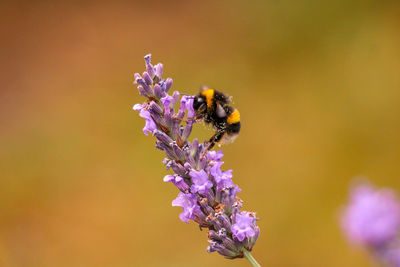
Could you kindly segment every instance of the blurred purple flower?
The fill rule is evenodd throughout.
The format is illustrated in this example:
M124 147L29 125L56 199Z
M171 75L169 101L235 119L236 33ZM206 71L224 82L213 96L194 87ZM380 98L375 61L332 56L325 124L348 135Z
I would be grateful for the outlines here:
M341 225L349 240L353 243L364 245L372 255L381 262L388 266L400 267L400 241L399 237L400 229L400 203L394 191L386 188L381 189L377 189L368 183L363 183L351 189L349 204L342 210Z
M396 246L391 246L384 249L379 253L377 255L382 258L382 262L389 266L399 267L400 265L400 245L398 244L394 245Z
M393 239L399 231L400 223L400 205L393 191L386 189L377 190L368 184L362 184L353 189L350 196L350 202L343 212L343 216L341 222L342 226L350 240L354 242L374 246L378 246Z

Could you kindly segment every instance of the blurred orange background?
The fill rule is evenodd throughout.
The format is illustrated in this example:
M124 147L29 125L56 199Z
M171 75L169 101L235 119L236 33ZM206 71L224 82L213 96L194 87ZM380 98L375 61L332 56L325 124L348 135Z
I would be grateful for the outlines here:
M154 149L154 138L143 134L144 121L131 107L143 101L132 84L134 72L144 72L143 55L153 53L153 63L164 62L164 76L174 78L173 90L195 95L201 85L206 84L233 96L242 118L242 131L235 143L223 147L225 168L234 168L234 181L241 187L245 210L257 211L261 233L252 255L264 266L376 266L364 250L349 246L338 225L339 208L346 202L349 183L354 175L363 174L379 186L390 186L400 192L400 72L400 5L398 1L359 0L301 1L123 1L119 2L73 1L29 1L1 2L0 7L0 80L0 266L251 266L244 259L227 260L217 254L207 254L207 234L192 223L184 224L177 218L182 209L170 206L179 190L161 180L168 172L162 164L163 152ZM213 133L209 129L197 124L192 135L205 139Z

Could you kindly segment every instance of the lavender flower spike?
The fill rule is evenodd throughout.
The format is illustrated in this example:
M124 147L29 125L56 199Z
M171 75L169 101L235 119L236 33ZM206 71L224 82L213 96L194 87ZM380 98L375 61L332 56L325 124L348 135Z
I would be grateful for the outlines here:
M363 245L376 257L381 261L391 266L400 266L400 240L399 236L400 230L400 203L395 193L389 189L377 189L367 183L363 183L352 189L350 195L350 203L344 208L341 219L341 225L350 242Z
M163 162L167 169L171 169L174 173L164 177L164 182L170 182L178 188L180 192L176 199L172 201L172 206L182 207L183 211L179 216L182 221L187 223L191 220L199 224L199 228L205 228L209 230L208 240L209 244L207 251L212 252L216 251L227 258L232 259L246 257L255 266L259 266L250 253L258 238L260 231L256 224L257 219L254 212L241 211L242 201L236 196L240 191L239 187L232 181L232 170L221 171L223 151L208 151L205 157L199 157L207 150L205 142L201 143L195 138L191 143L189 140L195 115L193 107L193 98L183 95L180 101L178 101L181 94L176 91L170 96L168 92L172 86L172 78L162 79L163 66L160 62L154 66L151 63L151 54L145 56L146 70L142 77L137 72L134 77L140 94L148 99L145 103L135 105L134 110L141 111L139 115L147 121L143 130L145 134L152 133L156 140L156 148L164 151L166 156ZM175 108L176 103L180 103L180 108Z

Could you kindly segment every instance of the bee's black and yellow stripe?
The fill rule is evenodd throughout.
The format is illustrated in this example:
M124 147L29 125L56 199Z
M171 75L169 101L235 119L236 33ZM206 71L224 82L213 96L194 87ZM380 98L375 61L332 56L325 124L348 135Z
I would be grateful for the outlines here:
M204 97L206 101L208 110L209 109L215 109L217 104L219 104L223 106L227 104L230 104L230 98L226 95L223 93L213 89L209 88L200 92L200 95Z
M240 130L241 125L240 120L240 114L239 112L235 107L232 112L227 117L227 133L230 134L238 134Z
M203 90L200 94L205 97L207 105L207 109L211 109L213 107L214 99L215 90L213 89L205 89L207 90Z
M240 114L238 110L236 109L234 109L231 114L230 113L227 117L227 123L230 124L234 124L240 122Z

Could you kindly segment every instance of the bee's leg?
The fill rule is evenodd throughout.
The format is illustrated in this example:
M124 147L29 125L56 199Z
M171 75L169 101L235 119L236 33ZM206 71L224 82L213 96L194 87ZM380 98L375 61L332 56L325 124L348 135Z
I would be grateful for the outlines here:
M182 118L178 118L174 116L172 118L175 120L177 120L185 122L195 122L195 123L204 121L204 117L196 116L194 118L188 119Z
M205 156L208 151L212 149L215 145L216 144L221 141L226 132L223 131L218 131L210 138L209 143L207 147L202 155L200 159L201 159Z

